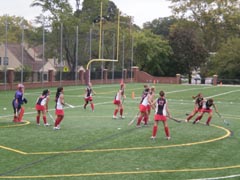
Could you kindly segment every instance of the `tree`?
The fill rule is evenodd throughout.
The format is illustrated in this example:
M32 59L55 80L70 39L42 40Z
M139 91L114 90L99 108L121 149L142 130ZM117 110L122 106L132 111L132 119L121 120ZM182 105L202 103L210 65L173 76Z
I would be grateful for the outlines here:
M227 42L222 44L219 50L213 58L212 67L211 65L212 70L210 70L214 73L219 75L219 78L230 79L240 79L240 71L239 73L240 65L240 50L239 52L240 46L240 38L230 38Z
M21 17L11 16L7 16L5 15L0 17L0 42L5 43L6 37L6 24L7 26L7 39L8 43L21 43L21 39L22 29L23 27L26 35L25 40L25 41L29 41L30 39L29 37L34 33L33 28L28 22L28 21Z
M46 18L51 26L51 31L48 32L48 40L49 54L51 53L52 56L59 57L60 51L60 29L61 23L63 26L63 48L64 58L67 62L69 67L72 72L76 70L76 27L79 26L78 39L80 46L78 50L79 54L78 60L78 64L85 65L89 61L90 47L90 31L91 29L93 39L91 39L92 47L92 58L98 58L99 32L100 3L101 1L103 6L102 15L103 19L102 20L103 25L102 30L105 31L105 42L111 42L111 44L106 43L103 50L105 55L109 52L112 47L112 38L113 31L117 32L116 24L117 16L117 9L114 3L108 0L84 0L82 4L82 9L77 11L73 12L71 6L67 1L63 0L35 0L32 6L38 6L42 7L43 11L50 11L50 16ZM40 20L40 17L37 18Z
M168 60L169 62L168 56L172 53L171 48L166 40L161 40L160 36L156 35L149 31L142 31L144 32L140 32L135 35L135 40L134 51L138 53L135 54L135 59L137 59L136 65L139 66L140 69L145 71L153 75L158 76L166 76L169 74L167 66Z
M184 18L193 21L198 24L202 31L204 35L204 42L209 52L216 52L222 42L226 42L226 40L230 37L236 36L239 37L240 13L239 15L240 0L223 0L225 1L215 0L170 0L168 0L172 2L172 9L176 17Z
M202 41L200 32L199 32L197 28L194 28L194 24L192 23L188 23L188 22L183 26L176 26L172 29L169 40L174 54L173 53L171 64L173 68L172 71L183 74L188 74L189 78L189 83L191 83L191 75L193 70L199 70L200 66L207 61L208 53Z
M151 22L147 22L143 24L143 29L149 30L155 34L160 35L161 35L166 38L168 39L168 38L170 31L170 27L177 22L177 19L172 17L166 17L162 18L155 19Z

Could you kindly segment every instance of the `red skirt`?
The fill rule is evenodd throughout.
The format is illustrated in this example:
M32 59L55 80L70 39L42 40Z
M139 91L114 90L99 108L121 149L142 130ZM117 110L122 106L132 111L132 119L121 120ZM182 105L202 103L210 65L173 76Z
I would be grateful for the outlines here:
M155 114L154 119L156 121L166 121L167 119L167 117L163 115Z
M39 111L43 111L47 108L46 107L42 105L36 104L35 107L36 110Z
M64 110L62 109L56 109L55 112L56 115L59 115L64 116Z

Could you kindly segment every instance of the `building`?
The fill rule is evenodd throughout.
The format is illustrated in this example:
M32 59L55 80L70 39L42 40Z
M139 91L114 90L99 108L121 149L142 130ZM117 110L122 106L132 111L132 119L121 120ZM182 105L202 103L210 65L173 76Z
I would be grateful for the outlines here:
M0 71L3 72L7 69L11 68L15 70L16 71L21 71L22 67L22 60L23 62L24 67L27 67L33 72L32 81L38 81L39 79L39 74L43 75L44 79L44 80L48 80L48 70L50 69L54 69L52 70L56 71L55 67L55 63L53 59L42 59L42 46L40 46L32 48L25 48L26 46L24 47L22 52L22 46L19 44L8 44L6 49L5 44L1 44L0 47ZM8 57L6 62L5 54ZM2 79L2 74L0 78Z

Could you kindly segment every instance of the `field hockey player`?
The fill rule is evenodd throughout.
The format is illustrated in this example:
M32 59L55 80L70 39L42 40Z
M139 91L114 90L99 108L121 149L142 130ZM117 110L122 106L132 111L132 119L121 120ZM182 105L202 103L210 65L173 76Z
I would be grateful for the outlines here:
M40 125L40 118L42 112L43 123L44 121L44 126L48 126L50 125L47 121L46 111L47 113L48 111L48 106L50 91L48 89L44 89L46 90L43 90L42 95L40 95L37 99L36 103L35 108L37 111L36 121L37 125Z
M115 106L114 112L113 115L113 119L117 119L117 115L118 111L120 113L120 117L121 119L126 118L123 115L124 108L123 105L124 100L126 97L124 93L125 89L125 85L126 84L122 83L120 84L120 88L115 96L113 103Z
M154 118L154 126L153 126L151 139L153 140L157 137L156 136L158 129L158 125L159 121L162 121L164 126L164 129L167 141L168 140L170 140L170 134L168 125L167 120L167 116L170 117L171 117L168 107L168 103L166 97L165 99L165 95L164 91L160 91L159 94L161 96L152 103L152 108L155 108L156 110Z
M217 114L218 112L216 105L215 106L214 101L211 97L210 99L204 100L203 101L203 108L201 112L198 116L193 123L194 124L198 123L202 118L204 114L204 113L208 113L208 118L206 122L206 126L207 125L209 126L213 115L212 108L212 106Z

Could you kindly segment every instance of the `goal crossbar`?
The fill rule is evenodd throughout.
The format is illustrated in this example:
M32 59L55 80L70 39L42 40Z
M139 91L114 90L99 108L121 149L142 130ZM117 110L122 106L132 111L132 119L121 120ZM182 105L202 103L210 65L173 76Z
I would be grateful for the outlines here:
M119 60L111 59L91 59L88 63L86 69L88 70L89 69L89 65L93 62L116 62Z

